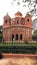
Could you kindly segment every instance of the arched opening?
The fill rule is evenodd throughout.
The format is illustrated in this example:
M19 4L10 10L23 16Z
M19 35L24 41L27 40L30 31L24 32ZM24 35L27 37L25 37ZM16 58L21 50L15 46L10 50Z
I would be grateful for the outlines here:
M19 22L19 20L17 18L16 21L17 25Z
M16 34L16 40L18 40L18 34Z
M18 25L18 21L17 19L17 23Z
M14 34L12 34L12 41L14 38Z
M22 34L20 34L20 40L22 40Z
M26 20L29 22L29 19Z
M7 23L7 19L6 18L5 23Z

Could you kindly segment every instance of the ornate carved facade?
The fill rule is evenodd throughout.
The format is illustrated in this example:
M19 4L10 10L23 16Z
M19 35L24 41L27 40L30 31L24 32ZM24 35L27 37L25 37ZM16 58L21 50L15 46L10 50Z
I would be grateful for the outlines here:
M31 41L32 39L32 18L30 14L28 12L24 18L20 12L17 12L15 15L15 17L11 19L9 15L7 14L4 18L3 31L3 37L4 41L22 41L26 40Z

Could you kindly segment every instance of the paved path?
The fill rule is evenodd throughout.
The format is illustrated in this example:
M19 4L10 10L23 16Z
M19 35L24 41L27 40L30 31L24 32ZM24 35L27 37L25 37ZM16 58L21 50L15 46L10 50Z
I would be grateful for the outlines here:
M4 58L0 60L0 65L34 65L35 63L37 63L37 60L35 60L27 57L24 57L24 58ZM37 64L36 65L37 65Z
M3 55L3 59L0 59L0 65L35 65L36 64L37 65L37 54L1 54Z

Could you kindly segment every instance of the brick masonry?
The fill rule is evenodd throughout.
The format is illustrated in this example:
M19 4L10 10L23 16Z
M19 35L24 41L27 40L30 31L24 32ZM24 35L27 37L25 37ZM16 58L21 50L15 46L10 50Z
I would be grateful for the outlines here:
M19 12L18 11L15 15L15 17L11 19L9 15L8 16L8 12L6 16L4 16L4 20L3 29L3 40L6 41L12 41L12 33L14 36L14 41L23 41L25 40L32 41L32 18L30 14L28 12L25 17L22 17L22 14ZM16 36L18 33L18 40L16 40ZM22 35L22 39L20 40L20 35Z
M22 58L26 57L31 58L37 60L37 54L8 54L6 53L1 55L3 55L3 58Z

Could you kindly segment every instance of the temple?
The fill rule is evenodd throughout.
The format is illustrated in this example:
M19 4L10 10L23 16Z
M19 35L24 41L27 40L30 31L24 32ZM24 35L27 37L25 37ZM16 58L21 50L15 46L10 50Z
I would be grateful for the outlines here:
M6 41L11 42L9 41L13 41L17 42L15 41L19 42L17 41L21 42L25 41L23 40L32 41L32 17L28 12L24 18L21 13L18 11L19 12L15 13L15 17L11 19L11 18L8 14L8 12L5 17L4 15L4 19L3 30L3 40Z

